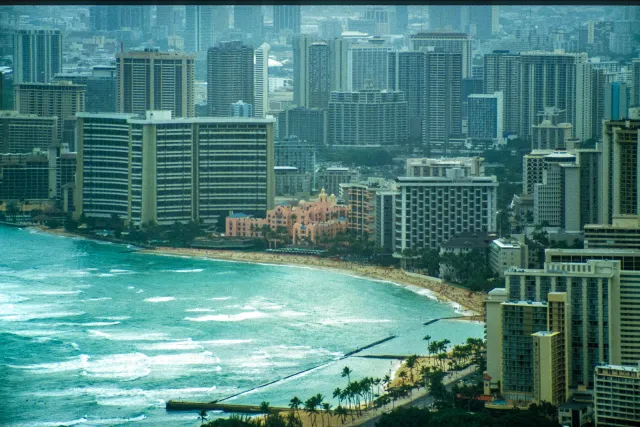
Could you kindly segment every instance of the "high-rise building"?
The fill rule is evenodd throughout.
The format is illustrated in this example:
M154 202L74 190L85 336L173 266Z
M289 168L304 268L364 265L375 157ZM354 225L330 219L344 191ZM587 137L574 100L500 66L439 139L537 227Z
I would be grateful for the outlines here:
M464 121L468 119L468 99L469 95L476 94L482 94L484 89L483 86L484 82L482 78L473 77L471 78L466 78L462 79L461 86L461 112L462 120ZM474 66L474 72L478 69L484 69L480 66Z
M175 117L191 117L195 116L194 85L194 56L171 52L160 52L156 49L146 49L142 51L133 51L116 54L117 81L116 90L117 112L124 113L143 114L149 110L170 110Z
M364 13L364 21L375 23L375 35L381 35L390 34L394 31L395 25L395 10L390 10L386 7L368 7Z
M461 104L462 55L458 53L449 53L433 51L427 51L425 55L425 67L426 79L424 95L424 106L422 128L422 137L423 143L428 150L444 153L448 152L451 138L459 138L462 134Z
M468 96L468 132L466 136L474 142L488 141L492 144L498 144L502 142L503 136L503 99L502 92L496 92L493 94L473 94Z
M295 136L312 144L317 147L323 146L327 145L328 129L328 111L316 108L312 109L297 107L280 112L277 119L278 123L278 139L282 140L285 138Z
M187 31L185 33L185 51L191 53L195 53L206 50L213 45L214 18L214 10L215 6L207 5L185 5L185 19Z
M169 36L175 35L176 30L175 7L171 5L157 5L156 8L156 27L164 29L166 31L166 35ZM100 7L105 7L103 6L97 6Z
M376 199L375 206L376 211L375 216L376 245L383 249L383 253L389 255L393 253L394 243L393 238L394 210L395 204L394 199L399 193L394 189L389 189L387 190L378 190L375 195Z
M316 188L325 189L326 193L334 196L339 194L340 184L346 184L357 181L358 175L357 171L344 167L328 167L317 174Z
M408 5L395 5L395 26L393 30L395 34L404 34L408 30L409 26L409 20Z
M16 111L0 111L0 153L31 153L35 148L45 153L49 147L57 142L58 118L54 116L50 117L40 116L32 114L21 114Z
M397 177L396 182L399 193L395 198L394 255L400 257L405 249L422 249L426 248L437 249L447 240L463 232L495 231L496 227L496 193L498 184L495 176L487 177L465 177L460 169L449 169L446 177Z
M536 119L538 113L548 107L566 110L567 122L574 126L573 136L585 139L590 138L591 123L579 123L578 118L582 116L583 112L590 111L590 106L583 105L584 100L591 97L580 96L578 89L583 86L578 81L578 65L587 63L587 53L571 53L534 51L520 53L521 68L520 72L521 80L521 111L519 135L527 138L531 136ZM590 73L584 71L582 80L590 79Z
M425 48L433 47L435 51L460 54L462 58L462 78L468 78L472 77L472 66L471 39L467 34L461 33L432 32L430 33L420 33L411 36L411 50L421 50ZM455 7L453 6L437 6L440 7Z
M241 100L231 104L231 117L253 117L254 115L253 110L253 106Z
M634 58L632 61L632 85L633 85L631 93L632 93L632 100L630 104L631 107L640 107L640 58Z
M28 114L37 115L43 117L57 117L56 138L56 142L62 141L62 134L64 121L72 118L76 113L85 112L85 99L86 87L83 85L76 85L65 81L56 83L23 83L15 86L15 109L21 114Z
M10 153L0 154L0 199L6 202L13 201L44 202L54 195L50 192L50 182L51 170L49 161L46 152L18 154Z
M272 208L275 189L273 157L272 121L252 118L188 118L172 119L170 111L148 111L145 118L130 114L78 114L78 166L76 174L76 218L81 215L106 218L116 214L126 221L138 225L152 221L167 225L179 221L201 221L212 224L233 211L264 216L266 210Z
M320 38L323 40L331 40L340 37L343 31L343 25L341 20L335 19L329 19L321 21L319 31Z
M531 137L533 150L558 149L567 149L567 142L571 137L573 127L570 123L566 123L566 111L558 109L554 107L547 107L537 115L537 122L532 128L532 135Z
M511 53L508 51L495 51L484 56L484 93L490 94L499 91L503 93L504 131L508 133L517 134L519 130L520 120L520 55Z
M477 176L484 176L484 167L482 164L483 159L479 157L462 157L450 158L408 158L406 161L405 176L410 177L446 177L449 169L457 169L457 174L461 174L466 177Z
M407 137L407 103L404 98L404 92L381 90L362 90L355 92L332 92L329 104L328 129L328 140L330 145L347 146L382 146L397 145L403 143Z
M273 12L274 34L280 34L283 30L287 30L296 35L300 34L301 16L301 9L300 5L273 5Z
M349 78L349 70L348 66L349 56L349 48L350 44L349 40L342 38L334 38L328 41L331 58L329 63L331 68L331 90L348 90Z
M605 121L603 132L603 183L602 204L603 210L600 224L611 224L614 216L625 215L640 215L640 188L638 184L638 153L640 146L640 120L621 120L619 121Z
M616 82L612 82L605 87L604 120L621 120L628 117L628 107L626 94L627 90L627 85L624 83Z
M93 66L91 74L86 83L87 89L85 111L90 112L113 112L117 111L116 97L117 77L117 68L114 66Z
M254 77L253 81L254 85L254 114L256 118L265 118L267 113L269 110L269 95L268 58L270 49L270 45L267 43L263 43L259 48L254 51Z
M295 105L299 107L307 107L309 84L309 72L308 68L309 64L308 57L309 48L313 41L313 37L303 34L299 36L294 36L292 40L293 54L293 100Z
M309 108L328 108L331 89L331 69L330 64L331 57L328 44L324 42L314 42L309 46L307 55L308 64L307 68L308 88L305 92L308 98L303 104Z
M432 31L440 31L449 30L458 31L462 29L462 6L428 5L429 25L429 29Z
M288 166L297 168L297 171L301 173L315 173L316 151L316 147L312 144L306 141L296 137L291 137L278 140L274 142L275 166Z
M490 5L485 5L481 6L469 6L470 9L469 14L469 33L474 39L485 40L491 38L493 34L493 10L494 6Z
M640 366L627 366L605 364L595 367L595 373L594 404L595 408L595 425L602 426L635 426L640 418L640 397L637 391L640 386Z
M348 213L347 218L349 231L360 237L368 239L375 239L375 192L364 183L348 183L339 185L343 200L348 207Z
M591 93L585 95L590 95L591 109L592 129L591 133L593 138L598 142L602 142L602 122L605 118L605 110L608 103L606 95L607 90L613 82L617 82L618 78L618 72L605 68L604 64L594 64L590 63L583 67L589 67L591 72ZM626 102L626 97L623 98Z
M258 47L263 41L263 33L264 19L261 6L257 5L243 5L245 6L233 5L234 15L234 29L240 31L244 37L244 41L254 47Z
M232 103L242 100L255 106L254 97L254 52L252 48L243 44L239 40L230 42L222 42L208 50L207 63L208 72L207 77L207 95L208 115L214 117L223 117L231 115L229 107Z
M349 48L348 58L349 90L354 91L365 89L388 89L389 53L395 49L386 45L383 39L379 38L371 38L365 43L360 43L352 44Z
M404 92L407 103L409 126L408 130L410 139L416 139L420 140L422 131L422 120L424 119L425 109L424 100L426 79L425 70L425 56L424 52L416 51L404 51L400 52L394 51L389 53L389 60L388 87L392 90Z
M14 84L25 83L47 83L51 81L56 73L62 72L62 37L59 30L19 30L15 32L13 42L13 68Z
M621 216L613 218L611 225L591 224L585 225L584 230L584 245L585 249L601 249L614 248L623 249L640 250L640 235L638 231L640 228L640 217L632 216Z

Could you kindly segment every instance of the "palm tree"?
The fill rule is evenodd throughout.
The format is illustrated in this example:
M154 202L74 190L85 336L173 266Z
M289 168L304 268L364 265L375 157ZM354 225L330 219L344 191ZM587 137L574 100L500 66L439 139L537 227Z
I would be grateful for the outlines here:
M342 402L342 390L338 387L335 389L334 390L332 395L334 399L337 398L338 398L339 402L339 406Z
M267 418L270 412L270 407L269 402L263 401L262 401L260 405L260 412L264 414L265 414L265 418Z
M205 409L202 409L198 415L198 417L201 421L201 426L207 419L207 413Z
M316 407L322 407L324 399L324 396L320 393L319 393L314 396L315 400L315 403ZM320 412L321 419L322 425L324 427L324 417L322 412Z
M19 212L19 208L16 202L12 200L8 202L5 208L5 212L8 217L11 217L13 222L15 223L16 221L16 217Z
M353 371L347 366L345 366L342 371L341 377L347 377L348 379L348 385L350 382L350 375Z
M404 370L400 372L398 376L402 381L402 385L404 386L407 375L406 370L405 372Z
M426 335L423 339L423 340L427 341L427 347L429 356L430 358L431 353L429 348L429 344L432 337L430 335Z
M316 407L317 405L315 396L308 398L304 403L304 409L305 411L308 415L311 422L312 427L316 425L317 410Z
M328 427L330 427L331 412L332 406L330 403L326 402L323 402L325 403L322 403L322 407L324 411L324 412L327 416L328 423Z
M418 359L418 355L412 355L407 358L406 362L406 366L409 370L410 382L412 383L414 382L414 378L413 371L416 365Z
M390 376L387 373L383 378L382 380L383 388L386 389L386 387L390 384L391 380Z
M289 406L291 409L295 411L295 413L298 417L299 419L299 409L301 405L303 402L296 396L294 396L290 401Z
M344 424L347 416L347 410L343 407L340 404L335 410L334 412L337 416L341 418L342 424Z

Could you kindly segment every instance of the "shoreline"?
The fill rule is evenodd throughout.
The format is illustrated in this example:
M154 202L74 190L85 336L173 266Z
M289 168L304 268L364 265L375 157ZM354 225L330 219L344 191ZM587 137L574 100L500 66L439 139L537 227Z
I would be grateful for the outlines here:
M405 272L401 269L371 265L363 265L312 256L295 255L263 252L247 252L241 251L205 249L160 247L153 249L140 249L136 252L147 254L188 257L259 264L305 267L334 272L367 279L392 283L397 286L408 286L428 290L427 297L452 306L456 312L463 316L484 316L484 300L486 296L484 293L476 292L440 281L440 279ZM38 230L53 235L94 240L90 237L66 231L62 229L49 229L43 226L32 226Z
M366 279L387 282L399 286L407 286L421 288L429 291L428 298L452 305L455 310L462 316L480 316L484 314L484 294L472 291L442 282L438 279L407 273L400 269L370 265L362 265L312 256L295 255L260 252L244 252L225 250L160 247L153 249L142 249L137 252L141 253L161 255L203 258L207 259L272 265L305 267L334 272Z

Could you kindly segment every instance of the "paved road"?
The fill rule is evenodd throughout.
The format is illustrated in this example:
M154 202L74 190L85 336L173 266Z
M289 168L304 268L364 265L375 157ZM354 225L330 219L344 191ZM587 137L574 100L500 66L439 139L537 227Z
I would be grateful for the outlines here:
M433 398L430 393L429 393L414 400L409 400L405 403L396 404L395 407L404 406L411 406L421 408L429 408L433 403ZM375 427L382 414L366 420L357 420L348 426L371 427ZM454 380L448 383L446 386L447 391L451 391L454 385L460 381L465 381L476 375L472 370L471 372L463 375L463 376L454 378ZM469 367L465 371L469 372ZM445 382L448 380L445 377Z

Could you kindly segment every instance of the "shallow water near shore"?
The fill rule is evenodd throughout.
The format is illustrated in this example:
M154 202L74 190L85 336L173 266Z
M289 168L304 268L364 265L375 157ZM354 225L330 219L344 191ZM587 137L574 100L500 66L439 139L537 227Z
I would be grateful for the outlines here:
M319 392L329 397L334 388L345 384L339 373L344 365L352 367L355 379L365 376L382 376L396 367L388 360L353 357L338 361L345 353L395 334L399 337L359 354L408 354L425 351L424 335L457 343L483 334L483 324L472 322L442 321L423 326L430 319L457 315L454 309L414 289L317 269L217 261L133 253L125 246L51 235L33 230L0 227L0 377L4 386L0 387L0 425L18 426L101 425L199 425L195 413L167 413L163 407L168 399L209 401L230 396L310 368L320 367L234 398L227 402L257 404L266 399L273 406L285 405L295 394L303 400Z

